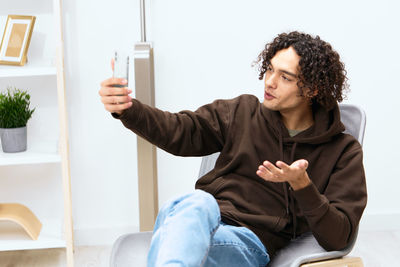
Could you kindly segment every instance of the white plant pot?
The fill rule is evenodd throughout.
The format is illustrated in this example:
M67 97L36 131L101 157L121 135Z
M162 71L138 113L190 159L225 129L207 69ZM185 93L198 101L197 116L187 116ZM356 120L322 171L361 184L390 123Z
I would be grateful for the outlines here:
M25 126L26 127L14 128L0 128L0 133L2 148L3 152L8 153L13 153L26 151L27 147L27 127Z

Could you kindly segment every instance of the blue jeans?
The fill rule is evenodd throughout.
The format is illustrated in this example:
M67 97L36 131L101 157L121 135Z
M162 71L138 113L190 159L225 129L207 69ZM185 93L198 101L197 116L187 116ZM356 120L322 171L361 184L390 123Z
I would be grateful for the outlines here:
M217 202L212 195L200 190L194 192L175 199L166 204L160 211L155 224L154 231L148 256L148 267L171 266L180 266L190 267L207 266L230 267L265 266L269 261L269 256L264 246L259 239L252 231L247 228L228 225L222 222L221 223L220 212Z

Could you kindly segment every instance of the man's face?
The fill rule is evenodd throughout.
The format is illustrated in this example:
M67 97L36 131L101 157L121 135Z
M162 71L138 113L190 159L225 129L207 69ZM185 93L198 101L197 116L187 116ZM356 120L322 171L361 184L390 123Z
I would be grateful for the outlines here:
M298 67L300 58L293 48L289 47L290 48L279 50L271 60L271 63L266 72L264 78L265 84L263 105L269 109L286 113L297 112L303 109L309 108L309 100L305 97L299 96L300 91L297 85L298 79Z

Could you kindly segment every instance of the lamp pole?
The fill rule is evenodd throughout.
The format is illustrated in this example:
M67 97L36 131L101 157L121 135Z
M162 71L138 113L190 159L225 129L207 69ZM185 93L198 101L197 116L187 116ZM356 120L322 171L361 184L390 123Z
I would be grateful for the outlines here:
M158 194L157 171L157 160L156 147L137 135L138 180L140 227L140 231L147 231L152 230L155 222L158 211ZM137 99L143 103L155 107L154 71L154 66L153 51L151 43L146 41L146 33L145 0L140 0L141 35L141 42L135 44L134 49L135 88L135 94Z

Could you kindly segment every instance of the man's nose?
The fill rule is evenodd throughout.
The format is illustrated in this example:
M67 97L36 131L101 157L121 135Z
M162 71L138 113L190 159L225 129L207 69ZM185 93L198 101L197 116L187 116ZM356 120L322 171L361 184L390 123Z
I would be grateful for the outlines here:
M265 75L265 86L266 88L275 89L276 87L276 77L274 73L273 74Z

